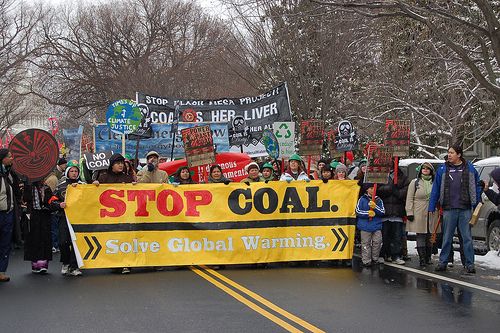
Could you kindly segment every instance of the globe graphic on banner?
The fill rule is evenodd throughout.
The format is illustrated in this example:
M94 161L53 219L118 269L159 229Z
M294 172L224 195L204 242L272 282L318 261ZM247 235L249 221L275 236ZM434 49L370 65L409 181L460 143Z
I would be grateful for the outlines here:
M135 132L139 128L141 121L142 116L141 111L138 105L132 100L122 99L123 100L116 101L109 105L106 115L107 124L112 132L122 134L129 134Z

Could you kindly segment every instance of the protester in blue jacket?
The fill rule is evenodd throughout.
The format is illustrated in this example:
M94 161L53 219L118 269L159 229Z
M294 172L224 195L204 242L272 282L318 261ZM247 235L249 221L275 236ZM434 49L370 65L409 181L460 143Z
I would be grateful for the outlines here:
M383 263L383 257L379 262L379 256L382 243L382 232L381 232L383 223L382 218L385 212L383 201L377 196L372 200L374 188L373 184L368 183L364 183L361 190L367 192L359 199L356 207L357 223L357 227L360 231L361 235L362 255L362 262L364 267L369 266L373 263Z
M474 262L474 253L471 233L468 222L470 221L472 215L472 211L481 200L481 196L482 188L479 182L479 174L470 162L465 161L463 157L463 150L460 145L455 144L448 148L448 157L447 162L438 169L432 189L429 206L429 211L434 213L439 203L443 210L443 242L438 265L435 271L445 271L447 266L448 258L450 252L453 245L453 237L457 226L463 238L463 248L466 262L465 267L468 273L475 273Z

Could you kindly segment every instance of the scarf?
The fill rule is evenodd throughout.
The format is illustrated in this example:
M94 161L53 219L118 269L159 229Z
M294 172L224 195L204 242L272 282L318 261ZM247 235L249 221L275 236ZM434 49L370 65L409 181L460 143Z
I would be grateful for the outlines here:
M432 176L430 175L422 175L421 178L424 191L427 200L431 199L430 198L430 194L432 190Z

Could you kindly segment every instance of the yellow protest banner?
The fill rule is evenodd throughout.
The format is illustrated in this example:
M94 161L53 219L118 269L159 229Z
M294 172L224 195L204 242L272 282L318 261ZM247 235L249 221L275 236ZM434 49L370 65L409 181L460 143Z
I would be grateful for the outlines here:
M79 254L83 260L83 268L156 266L206 264L232 264L311 260L350 259L353 252L355 225L355 210L359 189L356 181L314 181L308 182L299 181L291 183L278 182L243 184L239 183L223 184L206 184L177 186L162 184L132 184L80 185L68 188L66 214L73 229Z

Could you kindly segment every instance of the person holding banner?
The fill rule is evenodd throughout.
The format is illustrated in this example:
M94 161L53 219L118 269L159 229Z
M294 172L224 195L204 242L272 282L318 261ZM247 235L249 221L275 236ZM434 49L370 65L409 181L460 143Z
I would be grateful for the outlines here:
M213 164L210 168L208 180L208 183L223 183L227 185L232 181L223 175L221 167L217 164Z
M196 184L196 183L192 178L191 172L187 166L182 166L180 167L179 167L174 175L172 184L185 185L192 184Z
M7 148L2 148L0 151L0 282L6 282L10 281L10 277L5 274L8 267L11 248L12 235L14 226L16 208L20 205L21 194L19 184L19 179L15 172L12 170L13 158L12 154Z
M428 210L431 191L435 173L434 166L430 163L426 162L418 167L418 173L417 178L412 180L409 185L406 201L407 225L407 231L416 233L417 250L419 257L419 264L421 268L431 264L432 247L431 240L431 233L436 229L436 225L439 217L437 213L429 213Z
M346 177L347 169L346 165L340 163L336 166L335 171L335 179L338 180L346 180Z
M306 173L303 169L303 161L301 157L297 154L293 154L289 159L288 164L288 169L280 176L280 181L285 181L290 182L293 180L301 180L310 181L310 179Z
M28 225L25 236L24 260L31 261L32 272L36 274L46 274L48 269L49 261L52 260L51 220L51 212L49 202L53 195L49 186L39 180L31 184L28 183L24 185L23 201L26 202L28 214L29 214Z
M370 267L372 264L383 263L383 258L379 258L380 251L382 244L382 234L381 232L383 223L381 218L385 215L385 210L383 202L378 196L373 197L374 193L374 185L371 183L365 183L362 187L362 192L365 192L358 201L356 208L357 224L357 229L360 230L361 237L362 263L364 267Z
M268 162L265 162L261 168L262 177L265 182L274 181L278 180L277 179L274 173L273 165Z
M168 176L167 172L158 168L159 160L159 154L155 151L149 151L146 155L147 164L145 168L141 169L137 174L137 181L140 183L168 183Z
M72 239L69 228L64 209L66 206L66 202L65 202L67 187L71 185L84 184L79 180L80 174L80 170L78 162L75 159L68 162L65 172L65 177L59 184L53 196L49 201L50 206L52 210L56 211L59 221L59 242L61 257L60 255L60 260L62 263L61 274L69 276L79 276L83 273L79 270Z
M328 181L334 179L332 170L329 164L327 164L321 169L320 180L322 180L326 183Z
M245 183L262 182L264 181L264 179L259 173L259 165L255 162L251 162L245 166L245 171L247 172L248 176L240 181L241 183Z
M438 271L446 271L449 255L453 245L453 239L455 231L458 227L463 239L463 249L465 257L465 268L467 273L472 274L476 272L474 265L474 252L471 231L469 225L473 210L481 200L482 189L479 180L479 174L472 164L463 158L463 149L459 144L455 144L448 148L448 159L438 170L433 184L428 211L435 212L439 202L443 210L443 242L438 265L435 270Z
M115 153L110 157L109 162L109 166L106 172L100 174L97 180L92 183L98 187L100 184L130 183L134 184L136 183L131 175L125 173L125 159L120 153ZM131 268L125 267L121 269L121 274L129 274ZM112 269L116 272L119 272L119 269Z
M279 160L274 160L272 163L274 175L275 175L276 180L279 180L281 176L282 168L282 163L284 163L284 159L283 162Z
M383 237L383 244L381 253L387 261L391 261L399 265L404 265L405 261L402 259L402 255L404 230L405 225L403 219L406 215L405 209L407 193L409 184L408 178L399 167L398 172L397 184L394 184L394 169L390 172L387 183L382 185L378 186L377 193L384 203L386 214L383 220L383 227L382 231Z

